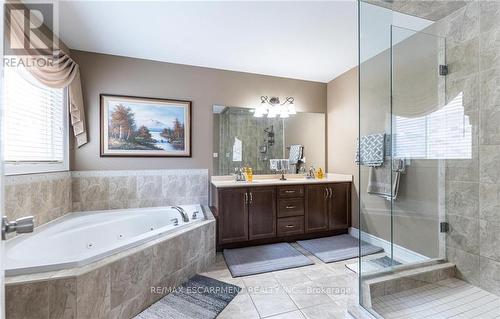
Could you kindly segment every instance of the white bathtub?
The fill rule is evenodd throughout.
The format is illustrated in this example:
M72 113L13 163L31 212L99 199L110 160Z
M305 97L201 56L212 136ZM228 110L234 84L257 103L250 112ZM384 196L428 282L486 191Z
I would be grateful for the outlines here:
M201 205L185 205L181 207L188 213L189 222L183 222L180 213L171 207L160 207L71 213L59 219L36 228L34 233L16 236L6 242L6 258L5 263L7 276L58 270L82 266L167 234L205 219ZM198 219L192 219L193 212L197 212ZM173 219L178 219L178 226L174 226Z

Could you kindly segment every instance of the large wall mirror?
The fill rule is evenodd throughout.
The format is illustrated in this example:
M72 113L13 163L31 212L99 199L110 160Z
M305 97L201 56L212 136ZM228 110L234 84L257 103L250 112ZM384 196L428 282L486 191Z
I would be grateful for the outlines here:
M307 170L311 166L325 170L326 157L325 118L325 113L314 113L298 112L288 118L281 118L253 117L253 109L248 108L214 105L213 109L214 117L214 130L213 171L215 175L228 175L233 174L236 168L244 166L252 167L254 174L273 174L277 172L271 168L271 159L290 159L290 150L294 151L299 146L302 152L302 170ZM298 171L292 165L287 173L297 173Z

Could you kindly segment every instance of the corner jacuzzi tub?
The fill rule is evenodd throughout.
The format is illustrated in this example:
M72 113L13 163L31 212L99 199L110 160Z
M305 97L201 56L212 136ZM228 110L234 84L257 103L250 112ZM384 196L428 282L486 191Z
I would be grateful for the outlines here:
M70 213L59 219L36 228L34 233L14 237L6 242L6 275L11 276L44 272L80 267L176 231L189 226L195 223L199 223L205 219L204 211L200 205L185 205L180 206L186 213L189 218L189 222L184 222L179 211L172 207L158 207ZM197 218L193 218L195 211Z

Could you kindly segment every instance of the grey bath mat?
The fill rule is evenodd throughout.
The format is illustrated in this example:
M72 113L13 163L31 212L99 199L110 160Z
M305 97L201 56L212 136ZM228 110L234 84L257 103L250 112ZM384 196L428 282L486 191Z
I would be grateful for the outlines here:
M175 290L155 303L135 317L135 319L212 319L216 317L239 292L242 288L200 275L196 275L191 279L179 287L181 288Z
M327 237L309 240L297 241L298 244L313 254L324 262L328 263L358 257L359 253L358 243L359 244L358 239L346 234L337 236ZM382 248L363 242L362 245L362 256L384 251Z
M276 244L266 245L234 249L225 249L223 253L227 265L233 277L237 277L274 271L305 266L313 264L313 262L287 243L280 243Z

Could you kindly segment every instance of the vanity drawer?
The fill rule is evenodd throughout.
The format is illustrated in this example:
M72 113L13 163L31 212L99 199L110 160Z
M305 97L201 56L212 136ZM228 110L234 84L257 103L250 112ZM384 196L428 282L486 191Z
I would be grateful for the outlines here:
M279 186L278 189L278 195L280 198L293 197L303 197L304 195L304 186L302 185L293 185L289 186Z
M289 198L285 199L281 199L279 200L278 209L278 217L284 217L299 216L304 215L304 199L302 198Z
M278 224L277 235L280 236L286 236L290 235L303 234L304 232L304 217L302 216L295 216L297 217L292 217L278 218Z

